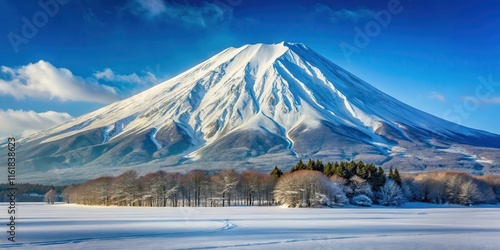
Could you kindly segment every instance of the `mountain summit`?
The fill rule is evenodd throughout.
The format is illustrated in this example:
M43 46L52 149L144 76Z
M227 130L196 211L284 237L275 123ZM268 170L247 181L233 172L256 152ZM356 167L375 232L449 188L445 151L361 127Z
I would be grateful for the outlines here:
M467 128L441 119L411 107L387 95L318 54L303 44L282 42L277 44L257 44L227 49L185 72L132 97L122 100L58 126L31 135L21 140L22 157L20 164L28 179L59 179L70 180L120 172L127 168L148 171L164 167L189 168L241 168L271 169L275 164L285 167L301 158L316 158L326 160L364 160L388 167L397 167L404 170L421 170L437 168L462 168L479 173L492 172L500 163L500 136L486 132Z

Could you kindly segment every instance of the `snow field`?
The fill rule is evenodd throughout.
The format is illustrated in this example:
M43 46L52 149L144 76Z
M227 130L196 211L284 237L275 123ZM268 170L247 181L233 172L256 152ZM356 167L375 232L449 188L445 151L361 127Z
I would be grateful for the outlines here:
M169 208L119 207L96 207L64 204L50 205L39 203L20 203L17 211L15 244L7 243L6 234L0 244L0 248L35 249L209 249L220 248L243 249L448 249L500 249L500 207L469 207L409 204L402 208L383 207L363 208L287 209L277 207Z

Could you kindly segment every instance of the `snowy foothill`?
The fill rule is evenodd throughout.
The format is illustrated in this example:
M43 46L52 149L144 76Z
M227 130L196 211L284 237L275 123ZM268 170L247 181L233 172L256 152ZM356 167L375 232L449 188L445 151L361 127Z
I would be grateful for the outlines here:
M401 207L385 207L377 206L369 208L357 207L333 208L284 208L275 206L267 207L219 207L215 208L197 207L118 207L88 206L69 204L20 203L17 210L16 243L8 243L6 233L0 244L0 248L35 249L210 249L219 248L242 249L500 249L500 205L488 205L467 207L456 205L441 205L418 203L407 203ZM7 212L7 203L1 203L1 208Z

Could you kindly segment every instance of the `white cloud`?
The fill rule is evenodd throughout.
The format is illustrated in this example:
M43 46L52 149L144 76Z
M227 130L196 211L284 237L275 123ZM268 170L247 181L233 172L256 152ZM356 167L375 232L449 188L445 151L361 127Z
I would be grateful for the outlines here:
M326 5L320 3L314 4L314 11L317 13L327 13L330 20L334 22L341 20L349 20L357 22L363 19L373 18L377 12L370 10L365 7L361 7L356 9L333 9Z
M18 99L23 99L29 97L34 98L55 100L68 101L81 101L102 103L107 104L121 99L113 87L103 85L93 81L86 80L78 76L73 75L72 72L64 68L57 68L48 62L41 60L39 62L30 64L17 68L1 67L1 71L3 75L0 79L0 95L11 95Z
M437 100L441 102L446 102L446 100L445 96L435 91L431 91L433 92L430 92L428 96L427 97L427 98Z
M204 1L198 5L181 4L162 0L131 0L132 12L137 15L149 19L162 20L166 20L178 22L180 21L185 24L202 27L207 27L207 26L224 20L224 16L233 14L231 8L224 8L216 4Z
M48 62L42 61L15 68L0 66L0 95L10 95L18 99L39 99L69 102L74 101L92 102L106 104L116 101L156 84L158 80L152 72L144 72L140 76L135 73L127 75L117 74L108 68L95 74L91 77L85 78L73 75L70 70L63 68L57 68ZM32 111L14 110L10 109L6 110L0 109L0 123L0 136L26 134L59 124L73 118L70 114L51 111L40 113ZM29 102L24 102L23 107L30 109Z
M140 76L135 73L129 74L130 75L125 75L115 74L111 69L107 68L103 71L97 72L94 75L97 80L104 80L110 82L120 82L137 84L144 85L149 85L157 83L158 81L156 77L153 73L149 72L145 72L145 76Z
M73 118L72 116L66 113L62 113L51 111L40 113L32 111L14 110L10 109L6 110L0 109L0 121L5 121L0 123L0 137L12 135L25 135L60 124L69 120Z
M492 98L480 100L482 101L489 104L500 104L500 97L492 97Z

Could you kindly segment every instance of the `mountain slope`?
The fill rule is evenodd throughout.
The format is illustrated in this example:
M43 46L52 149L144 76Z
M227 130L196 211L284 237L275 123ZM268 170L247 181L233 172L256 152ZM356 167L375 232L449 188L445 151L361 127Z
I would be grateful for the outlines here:
M478 173L495 171L500 163L500 136L454 124L408 106L385 94L319 55L304 45L283 42L278 44L259 44L227 49L187 71L148 90L85 115L66 123L31 135L22 139L20 149L26 156L22 158L23 170L35 176L45 178L54 174L60 178L70 178L122 171L126 166L144 169L178 166L186 168L216 168L220 167L269 168L274 164L292 163L298 158L312 157L333 160L368 160L387 167L395 166L401 169L414 170L442 167L461 167Z

